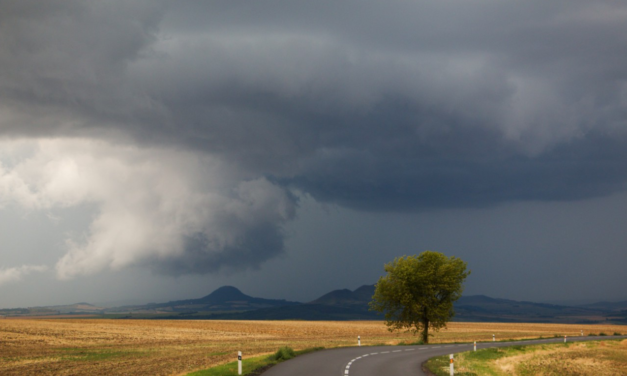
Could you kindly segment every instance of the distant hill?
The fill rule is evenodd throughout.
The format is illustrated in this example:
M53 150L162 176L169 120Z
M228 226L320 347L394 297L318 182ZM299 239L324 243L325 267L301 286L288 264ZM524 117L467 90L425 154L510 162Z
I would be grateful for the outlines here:
M462 296L454 305L456 314L454 320L458 321L509 322L549 322L572 323L590 323L596 321L602 321L608 312L604 310L582 307L562 306L558 305L501 299L492 298L481 295L474 296Z
M147 313L192 312L219 312L248 311L266 308L295 305L302 303L281 300L265 299L252 297L243 293L238 289L232 286L223 286L208 295L198 299L192 299L172 301L165 303L152 303L144 305L118 307L106 309L105 312L109 313L118 312L142 312Z
M379 320L383 318L375 312L369 311L368 305L374 293L374 285L364 285L353 291L347 289L335 290L324 295L308 303L298 305L278 307L221 316L223 318L233 319L262 320L283 320L290 319L313 320Z
M78 314L101 314L105 317L172 319L217 319L252 320L383 320L382 315L368 310L368 305L375 291L375 285L364 285L355 290L343 289L331 291L308 303L301 303L283 300L257 298L249 296L232 286L224 286L201 298L109 308L103 308L84 303L60 306L8 309L0 310L0 315L11 316ZM627 324L627 302L605 302L576 306L568 306L493 298L483 295L461 296L454 306L456 314L452 321L483 322L527 322L550 323L606 323Z
M582 305L581 308L582 307L593 309L598 309L610 311L623 311L627 310L627 301L624 301L620 302L599 302L591 304Z
M309 303L284 305L240 312L222 312L218 313L198 312L193 315L186 315L185 319L219 319L242 320L377 320L382 318L377 314L368 310L368 304L374 292L374 285L365 285L353 291L346 289L332 291ZM162 319L184 318L175 316L161 316Z
M45 307L47 308L58 311L63 314L70 313L98 313L103 312L104 308L92 305L93 304L83 302L70 305L65 305Z
M348 308L329 305L305 303L305 304L260 309L252 311L225 313L204 314L200 313L196 314L192 317L185 317L189 319L214 319L237 320L331 320L335 321L354 320L375 320L382 319L373 313L366 310ZM174 319L178 317L161 317L165 319Z
M375 287L374 285L364 285L353 291L346 289L334 290L309 303L312 304L316 304L356 308L362 309L368 305L374 295Z
M6 309L0 309L0 315L5 316L42 316L68 314L101 314L104 312L104 308L92 305L88 303L76 303L78 304L37 307Z
M521 322L566 323L599 323L608 320L618 323L627 323L623 316L624 312L617 312L613 314L604 306L600 308L562 306L558 305L492 298L484 295L462 296L454 305L455 315L452 321L481 322ZM279 307L233 314L220 315L219 318L232 319L265 319L342 320L381 320L383 316L369 310L368 304L371 300L375 289L375 285L365 285L353 291L346 289L334 290L306 304L287 307Z

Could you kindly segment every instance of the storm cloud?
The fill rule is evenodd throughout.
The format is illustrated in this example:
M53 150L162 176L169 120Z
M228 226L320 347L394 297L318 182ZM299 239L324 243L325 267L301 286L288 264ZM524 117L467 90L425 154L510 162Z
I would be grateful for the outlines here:
M0 166L0 204L14 202L30 210L53 210L82 205L95 206L95 214L86 233L79 236L68 236L65 241L67 252L56 264L57 276L62 279L99 272L105 269L118 269L130 266L150 264L160 271L170 274L190 272L202 273L223 268L240 269L254 266L283 251L281 225L294 217L295 201L292 195L263 178L251 179L236 174L217 159L175 150L140 148L126 145L114 145L86 139L56 139L32 141L11 141L13 164L7 168Z
M625 190L627 177L627 6L614 1L538 1L277 1L242 1L180 2L140 1L8 1L0 5L0 134L5 148L0 197L34 209L94 203L98 212L83 239L68 239L67 252L57 263L57 274L63 278L131 265L143 265L168 274L204 273L235 265L238 259L253 267L283 252L283 225L294 219L299 195L365 212L417 212L450 208L480 208L521 201L572 201L605 196ZM27 158L13 144L20 142L35 145Z

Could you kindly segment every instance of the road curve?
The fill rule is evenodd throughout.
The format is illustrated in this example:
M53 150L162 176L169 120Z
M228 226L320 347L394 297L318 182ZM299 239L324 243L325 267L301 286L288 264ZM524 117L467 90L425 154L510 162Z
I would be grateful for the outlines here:
M320 351L303 355L286 362L278 364L262 374L264 376L388 376L425 375L421 368L422 363L431 357L473 350L473 343L468 344L441 344L417 346L369 346L340 348ZM516 345L528 345L564 342L563 337L557 338L524 341L506 342L487 342L477 343L477 348L482 349L496 347L504 347ZM585 337L568 337L568 342L576 342L594 340L604 340L622 338L627 338L627 336L587 336Z

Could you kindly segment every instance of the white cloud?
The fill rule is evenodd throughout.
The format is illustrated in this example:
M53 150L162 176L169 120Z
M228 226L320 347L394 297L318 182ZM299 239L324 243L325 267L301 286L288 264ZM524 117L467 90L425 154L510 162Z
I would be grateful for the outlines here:
M161 271L177 274L191 271L201 273L217 270L225 266L253 267L282 251L281 225L294 217L295 201L287 192L262 177L247 176L213 156L165 148L142 148L85 139L40 139L36 141L3 141L12 146L4 150L31 150L27 155L11 156L12 166L0 165L0 203L15 202L30 210L47 210L90 204L98 208L87 233L66 239L66 253L56 264L57 276L62 279L135 265L151 264ZM262 228L280 238L280 242L255 242ZM240 253L248 254L247 259L236 262L231 258ZM16 143L29 144L30 148L16 147ZM172 269L169 264L178 265Z
M33 272L42 272L47 271L48 267L44 265L24 265L20 267L4 268L0 268L0 286L7 283L19 281L25 276Z

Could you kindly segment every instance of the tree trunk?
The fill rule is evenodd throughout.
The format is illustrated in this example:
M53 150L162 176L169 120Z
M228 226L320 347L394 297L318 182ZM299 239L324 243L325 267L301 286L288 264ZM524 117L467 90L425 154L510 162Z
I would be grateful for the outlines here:
M429 321L428 319L424 319L423 322L422 341L426 344L428 344L429 339L428 332L429 325Z

